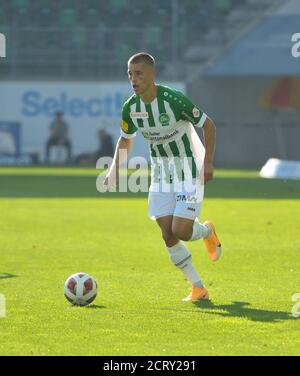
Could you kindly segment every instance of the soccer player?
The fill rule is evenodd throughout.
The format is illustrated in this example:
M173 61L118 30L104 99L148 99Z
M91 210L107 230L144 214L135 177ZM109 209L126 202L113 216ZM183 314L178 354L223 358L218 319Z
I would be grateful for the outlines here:
M217 261L221 254L221 245L212 222L207 221L202 224L198 221L199 214L203 197L203 184L213 178L213 165L215 145L215 125L211 119L188 99L184 94L169 87L155 84L155 59L147 53L142 52L134 55L128 60L128 77L135 94L130 97L123 105L122 113L121 134L116 146L113 162L104 180L104 187L108 189L115 184L122 157L121 149L131 150L136 132L140 131L149 143L151 166L151 184L149 190L149 213L151 218L155 219L161 230L164 241L172 263L183 272L192 285L189 295L182 301L195 301L209 298L208 292L200 278L192 262L191 254L183 241L195 241L202 238L212 261ZM205 149L195 130L193 126L202 128L204 137Z

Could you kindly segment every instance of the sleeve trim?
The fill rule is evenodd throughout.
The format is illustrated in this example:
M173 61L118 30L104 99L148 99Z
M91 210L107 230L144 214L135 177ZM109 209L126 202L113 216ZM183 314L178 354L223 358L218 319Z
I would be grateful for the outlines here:
M122 129L120 133L123 138L130 139L134 138L136 136L136 132L132 134L129 134L125 133Z
M206 122L207 116L205 113L202 113L202 115L197 124L194 125L197 127L202 128L204 124L205 120Z

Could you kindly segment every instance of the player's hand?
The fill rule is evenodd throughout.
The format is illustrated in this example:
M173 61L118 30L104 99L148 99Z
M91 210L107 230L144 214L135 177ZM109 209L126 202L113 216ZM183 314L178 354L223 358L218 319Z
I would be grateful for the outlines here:
M116 181L114 180L117 180L113 178L112 174L107 174L103 182L103 185L104 191L108 191L114 186Z
M118 177L115 169L111 169L107 174L104 179L103 184L104 191L108 191L116 185L118 181Z
M103 183L103 189L105 192L109 190L109 179L107 175L104 179L102 185Z
M213 179L213 177L214 167L212 162L209 162L205 161L204 164L204 183L206 183L211 180Z

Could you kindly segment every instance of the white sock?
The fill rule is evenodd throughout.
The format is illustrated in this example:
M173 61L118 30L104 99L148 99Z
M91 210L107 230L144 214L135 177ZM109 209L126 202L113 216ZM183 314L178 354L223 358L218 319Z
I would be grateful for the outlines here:
M193 226L193 232L191 237L189 240L189 241L193 241L197 240L201 238L208 238L206 237L210 236L211 232L210 228L198 222L198 220L195 220Z
M204 286L197 272L192 263L191 258L181 269L184 274L190 282L194 285L198 287L204 287Z
M198 287L204 287L199 276L192 263L191 257L190 253L181 240L178 243L171 247L166 247L170 255L170 258L174 265L182 271L183 273L192 284Z

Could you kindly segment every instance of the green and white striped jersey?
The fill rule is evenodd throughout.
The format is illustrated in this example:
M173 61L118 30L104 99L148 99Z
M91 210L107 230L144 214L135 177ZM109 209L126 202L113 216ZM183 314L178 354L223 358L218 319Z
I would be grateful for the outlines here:
M150 145L150 155L153 169L156 159L161 158L165 160L176 157L182 160L184 157L188 157L192 164L191 168L193 177L198 176L203 164L204 156L204 148L193 126L202 127L207 117L204 113L189 100L185 95L178 91L163 85L157 85L157 97L149 104L145 103L136 95L131 96L124 104L122 110L121 136L125 138L133 138L139 130ZM197 160L197 168L195 162Z

